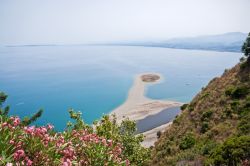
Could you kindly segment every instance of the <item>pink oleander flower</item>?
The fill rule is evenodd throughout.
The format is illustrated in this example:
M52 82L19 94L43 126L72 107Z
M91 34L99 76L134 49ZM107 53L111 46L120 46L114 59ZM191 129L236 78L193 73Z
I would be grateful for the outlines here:
M9 142L10 144L14 144L15 143L14 140L10 140Z
M73 159L75 154L75 152L73 148L72 147L69 147L65 148L62 152L62 153L64 156L64 158L69 159Z
M5 122L3 123L2 123L1 127L2 125L2 129L3 128L9 125L7 124L9 123Z
M13 164L11 163L7 163L6 166L13 166Z
M41 127L40 130L42 131L39 131L43 134L47 133L47 128L45 127Z
M106 146L107 146L107 142L105 138L103 138L102 141L103 145Z
M28 166L32 166L33 162L29 159L26 161L26 165Z
M66 159L65 163L64 161L62 166L72 166L72 162L68 159Z
M17 150L14 154L14 160L18 161L19 160L24 157L25 157L25 154L24 150L20 149L21 150Z
M29 126L31 127L24 127L25 132L29 134L34 135L34 131L35 127L33 126Z
M20 123L20 118L19 117L15 117L13 121L14 126L18 126Z
M49 124L47 126L48 130L51 130L55 127L53 125Z
M113 144L112 140L107 140L108 144L108 146L112 146Z
M127 158L126 160L126 166L129 166L130 164L130 162Z
M123 153L122 152L122 149L121 148L117 148L118 155L119 154Z

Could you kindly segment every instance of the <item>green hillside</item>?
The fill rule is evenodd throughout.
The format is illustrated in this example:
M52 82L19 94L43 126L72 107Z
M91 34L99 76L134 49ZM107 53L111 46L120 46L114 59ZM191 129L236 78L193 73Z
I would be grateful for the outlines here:
M250 164L250 67L249 62L245 61L238 64L230 70L226 70L220 78L215 78L198 94L196 96L188 105L184 105L182 114L175 119L170 129L163 133L157 142L152 155L152 164L155 165L239 165Z

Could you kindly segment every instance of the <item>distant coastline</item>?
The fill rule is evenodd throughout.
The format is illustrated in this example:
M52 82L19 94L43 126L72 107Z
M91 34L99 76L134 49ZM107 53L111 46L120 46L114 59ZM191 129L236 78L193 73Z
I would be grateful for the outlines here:
M247 33L237 32L231 32L227 33L214 35L208 35L192 37L185 37L168 39L164 40L133 41L115 42L111 43L107 43L104 45L123 46L135 46L150 47L154 47L169 48L176 49L197 50L213 51L222 52L241 52L242 43L243 43L246 38L248 34Z
M158 40L132 41L117 41L113 42L93 43L89 43L67 44L56 44L58 43L50 44L33 44L13 45L6 45L6 47L28 47L59 46L128 46L149 47L153 47L168 48L175 49L198 50L210 51L225 52L241 52L242 43L243 43L247 36L247 33L237 32L231 32L227 33L214 35L208 35L192 37L175 38L163 40Z
M12 48L19 47L58 47L77 46L114 46L114 47L118 46L123 47L121 46L136 47L146 47L165 48L172 49L191 50L206 51L223 52L227 52L240 53L241 51L241 45L236 46L228 48L224 48L219 46L218 47L214 47L208 48L196 46L189 46L173 45L169 45L151 44L64 44L66 45L60 44L54 44L34 45L30 44L32 45L27 44L29 45L5 45L5 47L14 47Z

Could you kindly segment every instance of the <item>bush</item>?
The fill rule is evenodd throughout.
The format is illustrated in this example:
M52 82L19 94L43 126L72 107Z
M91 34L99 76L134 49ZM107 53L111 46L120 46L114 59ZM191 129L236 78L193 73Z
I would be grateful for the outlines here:
M240 164L244 161L248 161L248 164L250 164L249 162L250 152L250 136L241 136L239 137L232 137L227 139L222 145L218 146L215 149L211 154L210 158L212 159L213 163L213 165L230 165L235 166Z
M182 111L186 109L188 106L188 104L183 104L180 108Z
M250 134L250 113L248 110L248 113L241 117L240 122L238 124L237 129L238 129L240 134Z
M179 125L180 123L180 116L178 115L176 115L174 120L173 121L174 124Z
M195 143L195 139L193 134L192 133L188 133L181 141L180 145L179 146L180 149L183 150L188 149L194 146Z
M237 99L236 101L232 101L230 104L230 105L232 109L235 113L239 113L239 109L240 103Z
M163 132L159 131L157 133L157 138L159 139L161 137L162 133Z
M207 122L203 122L201 126L201 133L204 133L208 131L209 127L209 123Z
M224 116L225 114L226 117L230 117L231 118L232 117L232 113L233 113L231 108L225 108L225 109L222 116ZM222 118L223 118L224 117L222 117Z
M241 132L239 133L245 134L250 133L250 119L246 120L245 119L241 121L240 122L238 126L237 126L239 131Z
M208 155L213 151L217 144L215 144L217 143L211 140L210 141L204 142L204 144L201 150L202 150L202 154L204 155Z
M190 112L194 111L194 106L193 105L189 105L188 108L188 109Z
M203 112L202 115L201 119L202 121L209 120L209 119L212 115L214 113L210 110Z
M226 95L231 97L235 99L238 99L246 96L249 92L249 88L246 86L240 86L238 87L229 87L225 92Z
M6 108L2 109L0 106L1 111L0 118L0 165L12 164L29 166L34 165L63 165L67 166L76 165L94 165L113 165L145 165L148 161L150 154L150 150L143 147L139 144L143 141L143 135L138 136L134 134L136 127L135 122L127 120L118 125L115 118L111 119L107 116L104 116L99 122L94 124L94 127L86 124L83 121L80 112L74 112L73 110L69 110L70 116L74 121L74 123L68 123L66 130L62 132L55 132L52 125L42 126L38 127L32 126L27 126L28 123L32 123L34 121L41 115L42 111L39 112L32 117L22 122L19 117L2 114ZM4 102L7 97L0 100Z
M225 92L226 97L227 96L231 96L232 92L234 89L235 88L231 86L227 88Z

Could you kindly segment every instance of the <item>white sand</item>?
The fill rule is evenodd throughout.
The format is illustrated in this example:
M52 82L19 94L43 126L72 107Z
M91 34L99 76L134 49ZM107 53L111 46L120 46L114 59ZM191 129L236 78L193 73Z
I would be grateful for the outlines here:
M110 114L115 114L117 118L117 122L119 123L125 118L129 118L130 120L134 120L136 121L142 119L143 119L148 116L151 115L158 113L163 110L167 108L178 106L181 106L183 103L173 101L161 100L155 100L145 97L145 93L147 84L152 84L159 83L163 78L160 74L154 73L145 73L138 75L135 77L135 81L128 94L127 100L120 106L112 111ZM142 144L143 146L148 147L153 146L155 141L157 140L157 135L155 134L159 131L164 131L170 123L172 122L168 123L143 133L144 137L145 135L145 139ZM160 76L160 80L158 80L155 82L144 82L141 80L141 76L145 74L155 74Z
M120 106L112 111L110 114L115 114L117 117L118 122L125 118L129 118L131 120L138 120L143 119L147 116L158 113L163 110L171 107L178 106L182 105L182 103L173 101L161 100L155 100L145 97L145 89L147 84L152 84L159 83L162 79L163 78L160 74L154 73L145 73L138 75L135 77L135 81L128 94L127 100ZM145 74L154 74L159 75L161 79L155 82L144 82L141 80L141 76Z

